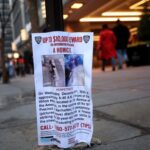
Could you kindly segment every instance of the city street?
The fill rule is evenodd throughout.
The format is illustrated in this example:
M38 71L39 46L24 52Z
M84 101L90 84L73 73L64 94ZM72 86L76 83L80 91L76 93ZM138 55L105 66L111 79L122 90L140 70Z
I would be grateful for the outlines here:
M76 148L77 150L81 149L94 150L149 150L150 148L150 80L150 66L146 66L142 67L130 67L123 70L119 70L112 72L110 68L106 68L106 72L103 72L99 69L93 69L93 87L92 89L93 93L94 117L94 132L93 137L101 141L99 145L95 143L88 148ZM27 75L24 77L19 77L12 79L9 84L0 84L0 150L46 150L51 148L39 146L37 144L36 117L36 111L34 93L34 80L33 75Z

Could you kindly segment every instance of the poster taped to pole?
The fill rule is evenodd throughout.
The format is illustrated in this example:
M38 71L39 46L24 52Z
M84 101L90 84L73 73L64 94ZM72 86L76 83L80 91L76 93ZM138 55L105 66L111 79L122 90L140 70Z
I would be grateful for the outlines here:
M61 148L68 148L73 146L81 142L84 142L90 145L93 133L93 108L91 87L92 81L92 68L93 46L93 33L89 32L82 32L72 33L57 31L52 32L42 33L32 33L32 42L34 65L34 77L35 81L36 103L37 122L38 140L38 145L56 145Z

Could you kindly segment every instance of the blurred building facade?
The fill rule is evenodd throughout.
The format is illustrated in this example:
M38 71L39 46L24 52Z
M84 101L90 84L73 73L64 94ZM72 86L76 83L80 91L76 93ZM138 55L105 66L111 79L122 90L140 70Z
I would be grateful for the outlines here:
M150 4L150 0L128 0L124 1L114 0L102 0L104 1L91 0L85 1L87 0L62 0L63 4L64 13L64 17L65 31L74 32L94 32L94 40L95 46L97 41L99 40L98 36L103 24L106 23L111 28L115 27L115 23L119 18L130 30L132 38L131 42L135 42L137 41L137 37L136 36L140 18L145 4L147 4L149 9ZM12 21L13 33L13 41L17 46L18 50L22 53L27 50L31 49L31 31L30 14L29 9L28 0L18 0L17 5L16 5L11 17ZM45 24L45 17L46 17L43 13L43 8L45 0L37 0L38 11L39 27L41 28L41 32L42 32ZM21 37L21 33L23 33L26 39L22 39ZM16 0L9 0L11 5Z
M18 52L23 54L25 52L23 51L30 50L31 52L31 27L30 16L30 12L28 0L18 0L16 5L15 6L14 11L12 13L11 18L13 34L13 43L16 45ZM41 0L37 0L38 11L39 27L41 27L45 24L45 20L42 16L41 4ZM15 0L10 0L10 4L12 5L13 4Z
M148 0L128 0L124 1L112 0L102 0L104 1L90 0L86 1L84 0L62 0L64 8L64 15L66 15L65 20L65 30L68 31L90 31L94 32L94 35L97 36L98 33L102 26L102 24L106 23L110 26L108 27L113 27L115 24L115 20L119 19L130 28L132 33L134 34L136 33L139 20L142 13L142 10L145 4L150 5L150 1ZM28 0L18 0L17 5L16 5L12 15L13 35L13 39L18 46L22 43L20 34L22 29L25 29L30 36L31 26L29 9ZM39 21L39 26L42 27L45 23L45 18L43 18L43 7L45 0L37 0L38 9ZM10 3L12 3L16 0L10 0ZM99 40L96 37L95 37L95 40ZM75 4L77 6L72 6Z
M16 43L16 44L20 44L19 43L21 40L21 35L20 37L21 29L25 28L28 32L29 31L31 27L29 22L30 22L29 16L28 14L28 10L29 8L27 4L27 1L19 0L18 0L11 15L12 26L13 34L13 39L15 39ZM11 0L10 3L12 6L13 4L15 1L16 0Z
M11 21L9 19L5 29L5 43L4 48L6 53L10 52L11 50L12 35ZM4 2L4 0L0 0L0 6L1 20L6 21L7 18L10 10L9 0L5 0ZM2 30L2 24L0 21L0 34L2 33L1 28Z
M13 41L12 41L16 46L17 48L19 53L23 53L25 51L29 49L31 49L31 42L30 44L31 36L31 28L30 15L30 11L29 7L28 0L18 0L16 4L13 13L12 11L11 19L12 29L13 37ZM45 27L45 18L46 16L45 11L43 14L43 9L45 9L45 0L37 0L38 12L38 14L39 26L41 33ZM10 5L12 6L15 1L16 0L8 0L10 1ZM67 3L68 0L63 0L63 5Z

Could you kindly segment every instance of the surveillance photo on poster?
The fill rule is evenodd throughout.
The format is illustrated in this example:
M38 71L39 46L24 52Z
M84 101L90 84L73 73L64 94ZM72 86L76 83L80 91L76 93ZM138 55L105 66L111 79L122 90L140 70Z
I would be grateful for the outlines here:
M68 86L83 86L84 84L84 74L83 59L83 55L77 54L67 54L63 55L43 55L42 58L42 63L43 81L43 86L63 87Z

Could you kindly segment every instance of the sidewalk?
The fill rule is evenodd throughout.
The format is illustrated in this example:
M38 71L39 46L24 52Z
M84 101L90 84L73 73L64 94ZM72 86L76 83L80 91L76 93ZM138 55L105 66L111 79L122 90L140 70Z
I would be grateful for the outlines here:
M129 68L122 70L118 70L114 72L110 71L109 69L105 72L101 72L100 69L93 70L93 89L92 87L93 94L94 116L94 132L93 137L101 140L103 144L99 145L95 145L90 148L85 149L100 150L150 150L150 83L150 66L145 67L141 67ZM0 112L0 133L3 137L0 141L0 143L5 146L0 148L3 150L8 149L15 150L20 148L20 150L28 150L32 149L41 150L46 150L46 147L37 147L37 140L35 110L35 103L33 97L27 97L23 100L28 102L29 98L32 102L26 104L26 106L21 106L5 110ZM25 94L27 96L31 95L29 93L34 92L34 82L33 75L28 75L24 77L19 77L12 79L10 84L0 84L0 108L3 107L5 100L7 100L7 97L19 96ZM10 126L10 120L13 120L14 126L11 124ZM16 137L14 142L13 137ZM5 119L3 114L7 117ZM6 147L4 143L8 145Z
M32 75L27 75L23 77L21 77L21 76L10 79L10 83L6 84L2 84L0 81L0 96L6 96L10 95L21 94L25 92L31 92L29 91L34 90L34 76Z
M150 89L150 66L146 67L128 68L124 70L120 70L115 72L108 72L100 73L100 71L94 72L93 81L93 92L94 114L94 125L95 127L94 132L94 136L100 138L103 144L92 148L95 150L149 150L150 148Z
M10 83L6 84L2 84L0 81L0 108L2 108L6 105L7 105L8 100L9 101L11 101L11 99L17 99L22 98L23 95L30 93L34 93L34 76L32 75L27 75L24 77L17 77L10 79ZM12 103L14 102L13 100Z

